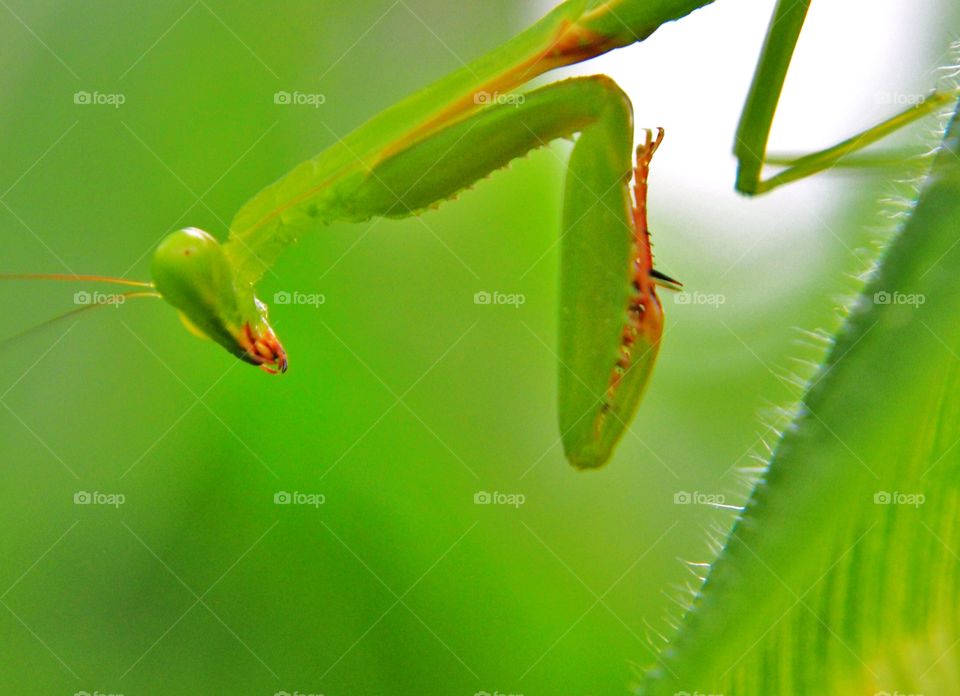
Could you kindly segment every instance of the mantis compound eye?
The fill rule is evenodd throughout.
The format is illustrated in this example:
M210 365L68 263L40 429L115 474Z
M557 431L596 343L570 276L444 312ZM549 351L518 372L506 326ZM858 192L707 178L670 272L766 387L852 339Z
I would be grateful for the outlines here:
M152 263L152 274L157 291L180 312L184 322L193 332L217 342L237 357L272 373L287 371L286 353L267 321L266 306L254 299L242 304L236 289L232 267L220 243L205 231L195 228L185 228L168 235L157 248Z

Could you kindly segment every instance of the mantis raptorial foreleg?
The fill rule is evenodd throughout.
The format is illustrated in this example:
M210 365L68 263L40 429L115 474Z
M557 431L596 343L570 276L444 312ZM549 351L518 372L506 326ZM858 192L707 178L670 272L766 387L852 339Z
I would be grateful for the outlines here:
M560 423L567 457L578 466L597 466L606 461L638 403L658 349L662 328L662 312L656 293L644 216L635 217L631 193L633 128L631 107L625 94L606 76L569 79L534 91L515 101L481 111L392 156L373 167L351 196L338 202L349 216L404 216L418 212L448 198L516 158L555 139L579 134L570 158L561 235ZM648 141L640 169L645 193L646 167L654 147Z
M736 182L737 190L748 195L762 194L781 186L829 169L837 164L843 158L872 144L912 122L936 112L957 99L956 92L935 92L918 104L910 107L898 114L831 147L785 162L781 171L766 179L762 179L763 169L767 161L767 148L773 120L789 66L810 5L810 0L778 0L736 134L734 152L739 164Z
M328 206L306 212L327 221L409 216L453 197L461 190L526 153L558 138L578 136L570 157L561 234L560 420L567 457L578 466L592 467L604 464L637 406L658 349L662 328L662 312L656 292L643 206L636 210L631 192L633 131L632 112L628 99L612 80L603 76L571 79L532 91L517 100L483 109L399 150L368 168ZM182 294L180 278L207 278L204 289L180 303L192 322L214 338L237 334L239 320L210 321L216 307L229 306L232 300L218 287L223 277L223 251L191 230L166 242L172 250L160 249L164 261L155 273L161 293L176 298ZM654 147L649 141L641 159L642 192L645 197L646 171ZM215 298L198 312L189 312L207 297ZM254 327L253 335L267 335L268 326Z

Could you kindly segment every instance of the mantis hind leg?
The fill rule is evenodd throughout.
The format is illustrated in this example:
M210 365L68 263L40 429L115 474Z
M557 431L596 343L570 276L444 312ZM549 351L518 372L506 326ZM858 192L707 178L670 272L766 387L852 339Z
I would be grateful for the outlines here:
M958 92L935 92L918 105L909 107L900 113L833 146L783 163L784 169L768 178L763 179L763 169L767 161L767 148L773 120L790 63L810 4L810 0L778 0L737 131L734 152L738 162L736 189L749 196L768 192L780 186L826 170L838 164L842 158L860 150L911 123L939 110L957 99Z

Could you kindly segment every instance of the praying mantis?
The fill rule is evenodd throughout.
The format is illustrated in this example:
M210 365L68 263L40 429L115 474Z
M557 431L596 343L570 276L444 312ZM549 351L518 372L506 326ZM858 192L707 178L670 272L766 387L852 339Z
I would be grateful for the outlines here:
M361 222L376 217L399 218L423 214L526 153L561 138L576 139L569 159L561 233L559 353L559 421L566 458L579 469L604 465L635 414L654 365L663 332L663 311L657 288L679 289L680 283L654 270L646 212L647 176L664 130L649 131L635 153L631 101L611 79L601 75L568 79L522 93L516 91L540 75L643 40L663 24L681 18L713 0L566 0L521 34L481 58L384 111L327 150L301 164L249 200L234 217L225 243L194 227L176 231L161 242L152 259L152 283L93 276L7 275L3 278L90 280L140 286L125 296L159 296L177 309L188 329L221 345L237 358L274 374L288 370L287 354L269 322L268 307L256 297L256 284L281 253L307 232L334 222ZM943 91L834 147L793 160L771 178L763 178L769 134L787 70L809 7L809 0L778 0L736 136L737 190L748 195L760 194L831 167L843 157L946 105L957 96Z

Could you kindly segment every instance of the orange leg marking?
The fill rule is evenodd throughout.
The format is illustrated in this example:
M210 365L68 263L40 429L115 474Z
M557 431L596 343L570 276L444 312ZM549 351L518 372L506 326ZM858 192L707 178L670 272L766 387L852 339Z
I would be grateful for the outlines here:
M637 148L634 174L633 237L634 252L632 286L633 293L630 298L627 310L628 317L622 332L618 358L613 369L608 387L596 421L595 430L598 436L604 420L610 410L623 377L633 365L633 349L639 337L645 335L649 343L654 344L659 341L662 328L662 310L655 291L656 286L652 277L653 262L647 214L648 177L651 161L664 136L664 130L659 128L655 139L651 130L646 131L645 143Z

